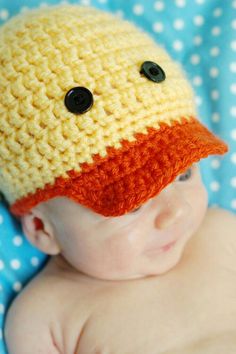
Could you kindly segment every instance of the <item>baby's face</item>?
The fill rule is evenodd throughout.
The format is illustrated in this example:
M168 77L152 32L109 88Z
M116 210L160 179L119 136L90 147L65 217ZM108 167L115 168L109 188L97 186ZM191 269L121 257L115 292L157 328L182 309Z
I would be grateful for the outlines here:
M97 278L110 280L131 279L165 273L177 264L181 256L186 243L194 234L203 221L207 207L207 193L202 182L198 165L194 164L191 168L181 175L170 185L165 188L160 194L144 203L139 209L118 217L106 217L98 214L64 197L58 197L48 201L43 206L47 206L51 221L54 228L56 237L61 249L61 255L76 269L86 274ZM171 247L165 245L175 242Z

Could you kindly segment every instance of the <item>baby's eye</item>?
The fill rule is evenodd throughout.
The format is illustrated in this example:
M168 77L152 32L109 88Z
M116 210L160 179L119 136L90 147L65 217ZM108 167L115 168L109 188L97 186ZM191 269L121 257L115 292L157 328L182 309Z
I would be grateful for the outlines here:
M137 208L132 210L130 213L134 213L138 211L141 207L141 206Z
M141 205L137 208L132 210L127 214L133 214L138 212L142 207L142 205Z
M192 168L189 168L185 173L181 174L177 177L175 181L179 182L180 180L181 182L184 181L189 180L191 178L192 174Z

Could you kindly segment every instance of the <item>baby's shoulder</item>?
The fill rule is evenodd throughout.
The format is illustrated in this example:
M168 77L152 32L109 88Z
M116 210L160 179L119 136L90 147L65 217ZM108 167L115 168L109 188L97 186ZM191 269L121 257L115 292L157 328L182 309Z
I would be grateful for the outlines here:
M204 219L200 227L194 236L187 245L185 251L185 256L189 261L195 263L199 260L202 265L205 261L208 266L210 262L216 264L230 263L236 268L235 255L236 257L236 214L224 209L214 207L212 208L208 208Z
M189 248L190 253L200 258L202 263L205 260L208 265L211 262L215 264L229 266L233 267L236 272L236 264L235 260L236 254L236 215L228 210L213 207L208 209L204 220L199 230L196 235L190 243Z
M232 212L225 209L219 208L209 208L202 226L203 233L208 233L208 235L218 241L225 242L226 240L230 241L230 240L236 244L236 215Z
M48 353L57 354L63 352L74 352L74 348L77 340L77 335L81 330L87 318L87 312L82 311L82 306L78 306L80 302L76 301L73 295L73 284L70 286L59 277L50 275L47 271L38 274L33 280L32 279L15 299L8 310L5 327L5 334L8 347L9 346L11 354L41 353ZM72 314L77 306L81 308L76 317L76 333L73 337L74 323ZM70 336L65 337L65 333L68 329ZM22 347L22 352L18 349ZM78 292L76 297L78 300Z
M52 313L52 307L47 303L50 303L50 298L52 297L49 290L49 285L47 281L46 282L40 277L37 276L31 280L16 297L11 304L9 309L8 314L11 313L16 312L21 318L25 317L30 313L32 318L35 318L43 316L46 324L46 315L51 317Z
M213 221L214 223L215 224L224 226L224 222L230 223L230 225L236 225L236 213L234 213L228 210L217 207L210 207L212 208L208 208L205 220L211 222Z
M11 354L17 354L49 352L53 354L58 354L58 350L55 346L53 338L51 334L51 330L50 326L55 317L55 313L46 298L47 291L46 290L45 284L33 280L23 289L13 301L8 310L7 313L4 332L8 350Z

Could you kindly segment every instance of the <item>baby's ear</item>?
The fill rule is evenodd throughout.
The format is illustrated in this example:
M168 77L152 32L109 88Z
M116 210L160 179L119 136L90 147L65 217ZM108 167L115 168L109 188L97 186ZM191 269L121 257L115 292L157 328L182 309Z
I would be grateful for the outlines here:
M32 209L30 212L21 217L21 222L24 233L30 243L43 252L49 255L56 255L60 253L60 247L55 236L55 232L50 222L46 216L40 211L36 209Z

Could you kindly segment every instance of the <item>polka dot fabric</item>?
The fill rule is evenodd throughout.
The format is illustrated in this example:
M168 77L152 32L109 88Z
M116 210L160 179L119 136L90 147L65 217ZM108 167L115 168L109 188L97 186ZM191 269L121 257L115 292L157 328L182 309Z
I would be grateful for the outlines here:
M196 95L196 101L201 121L212 131L228 143L230 150L225 156L212 156L200 162L201 171L209 196L209 206L217 205L236 213L236 54L236 0L222 1L194 0L190 2L185 0L145 1L92 0L68 1L68 2L94 6L106 10L117 13L124 18L130 20L150 33L152 37L165 47L172 57L182 64L194 88ZM26 241L18 221L8 213L6 204L0 201L0 354L7 354L4 346L3 327L6 311L11 301L33 275L43 267L48 258L38 251ZM30 3L26 0L18 0L12 1L0 0L0 23L4 23L12 16L22 11L26 11ZM40 1L32 0L29 7L46 6L50 4L57 4L61 1Z

